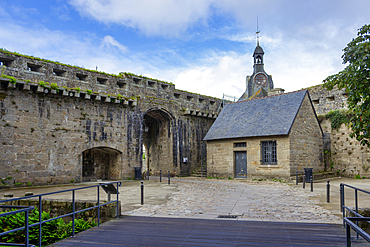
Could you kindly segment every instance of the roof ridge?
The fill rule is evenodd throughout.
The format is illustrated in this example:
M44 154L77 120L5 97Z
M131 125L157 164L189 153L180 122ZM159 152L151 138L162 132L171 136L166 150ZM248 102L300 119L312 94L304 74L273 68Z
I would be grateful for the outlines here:
M304 91L309 91L306 89L302 89L298 90L286 93L277 94L261 97L249 99L244 100L235 102L227 103L228 106L230 104L241 103L249 101L262 99L269 98L277 96L285 95L299 92Z

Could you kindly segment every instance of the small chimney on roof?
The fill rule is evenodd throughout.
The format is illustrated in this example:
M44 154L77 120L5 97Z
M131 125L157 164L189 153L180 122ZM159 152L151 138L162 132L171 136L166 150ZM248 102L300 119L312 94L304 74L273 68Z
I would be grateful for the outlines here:
M284 93L285 90L281 88L275 88L273 89L272 89L267 92L269 97L270 96L281 94L285 94Z

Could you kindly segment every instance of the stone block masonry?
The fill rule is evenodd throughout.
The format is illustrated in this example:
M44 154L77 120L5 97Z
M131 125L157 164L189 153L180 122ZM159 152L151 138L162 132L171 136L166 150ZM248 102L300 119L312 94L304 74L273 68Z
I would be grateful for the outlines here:
M5 185L66 183L102 179L121 179L134 177L134 167L142 167L143 149L145 145L147 165L151 175L168 170L179 175L188 175L206 159L203 139L216 117L221 102L219 99L178 90L171 83L126 73L117 75L100 72L0 50L1 75L0 81L0 177Z
M347 100L348 96L344 89L340 90L336 88L330 91L325 90L321 84L313 87L308 88L316 112L319 117L320 123L324 133L326 133L326 141L327 145L324 146L325 160L325 170L332 172L337 175L342 176L362 178L363 177L370 178L370 153L368 147L360 145L360 142L349 136L351 132L350 127L343 123L337 130L331 128L331 121L325 117L330 111L343 110L347 110Z

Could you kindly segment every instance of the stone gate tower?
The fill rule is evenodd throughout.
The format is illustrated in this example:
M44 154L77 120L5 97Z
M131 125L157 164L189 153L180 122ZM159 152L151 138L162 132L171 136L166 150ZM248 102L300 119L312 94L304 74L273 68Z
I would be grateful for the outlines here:
M272 80L272 76L267 74L264 69L264 52L262 48L259 44L259 40L257 40L257 46L254 51L253 58L254 56L254 70L252 75L246 77L246 90L239 100L244 100L249 98L255 94L261 92L261 91L265 91L265 92L274 88L273 82Z

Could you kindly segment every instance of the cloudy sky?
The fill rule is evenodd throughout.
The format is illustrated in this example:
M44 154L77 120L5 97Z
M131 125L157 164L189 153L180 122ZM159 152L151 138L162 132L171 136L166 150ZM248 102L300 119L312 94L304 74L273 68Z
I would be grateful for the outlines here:
M329 75L336 73L344 68L341 58L342 50L351 39L356 36L357 29L370 22L370 0L260 0L256 1L246 0L48 0L0 0L0 47L8 50L92 69L97 69L110 73L129 72L171 82L179 89L221 98L225 94L238 97L245 91L245 76L252 74L253 68L252 54L256 45L256 20L258 16L261 33L260 43L265 52L265 71L272 76L276 88L283 88L288 92L319 84Z

